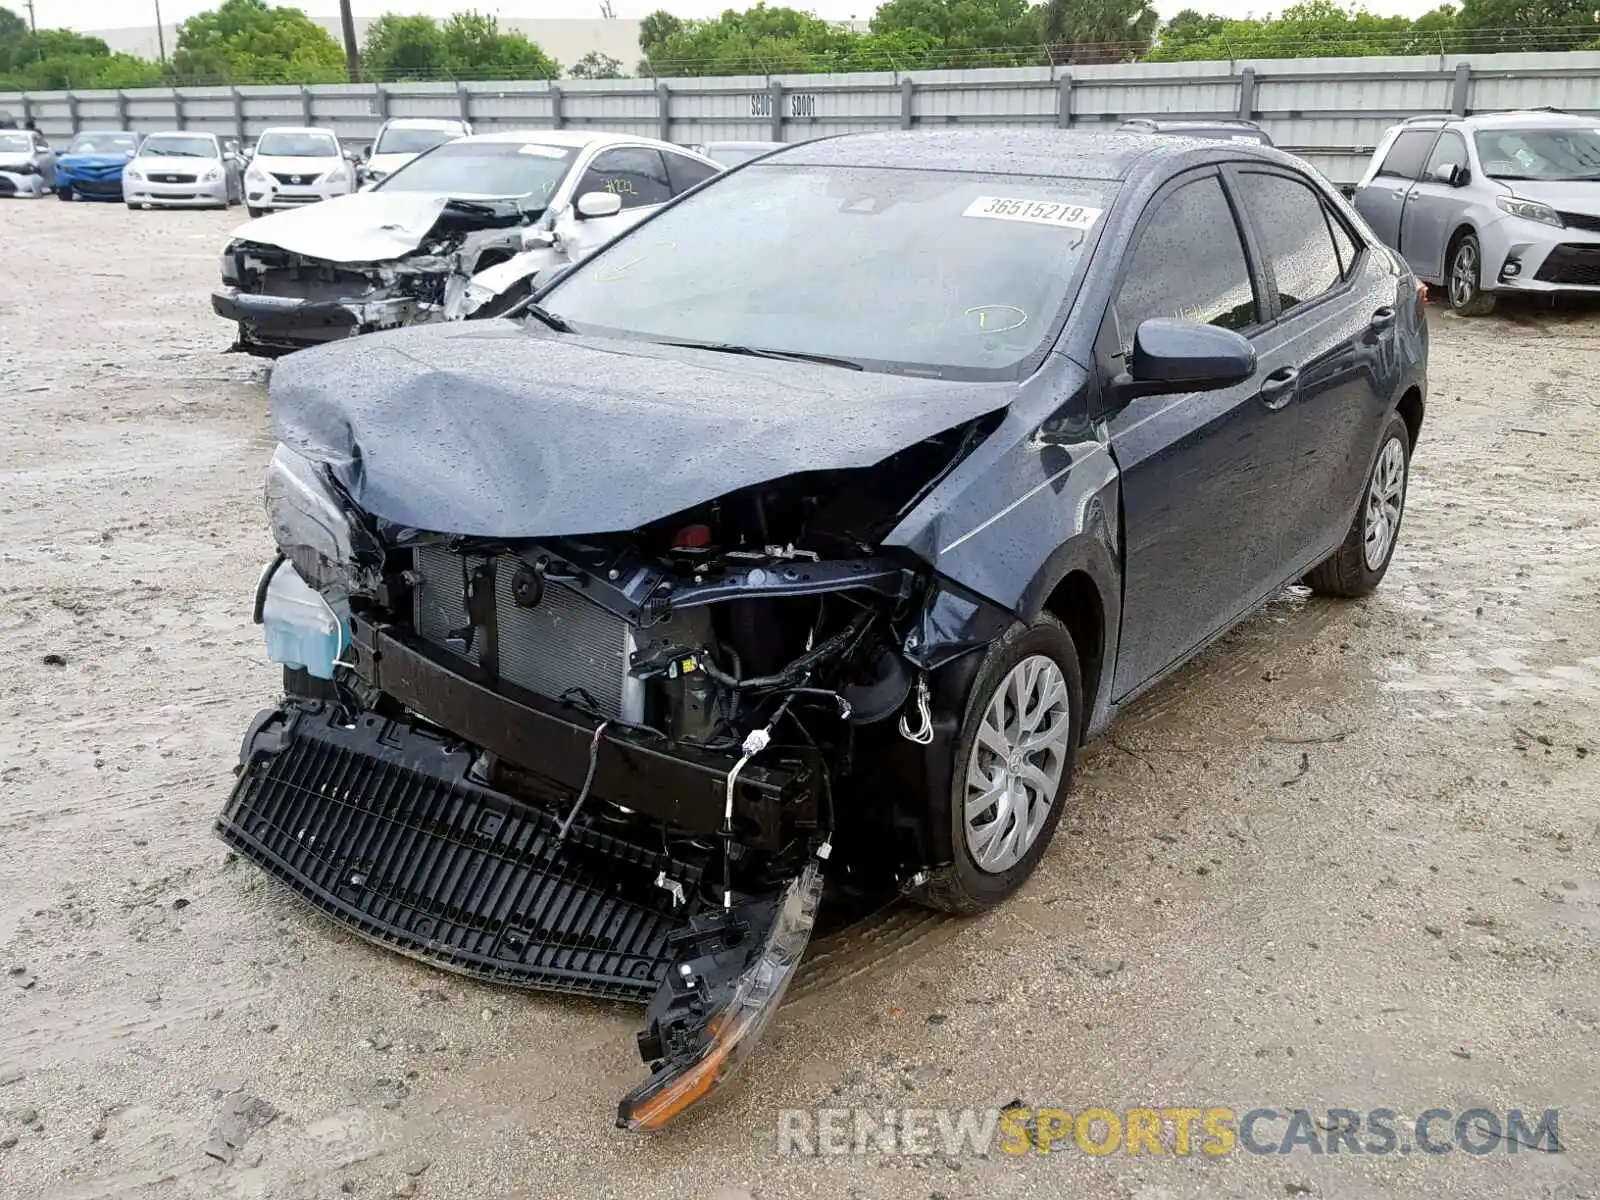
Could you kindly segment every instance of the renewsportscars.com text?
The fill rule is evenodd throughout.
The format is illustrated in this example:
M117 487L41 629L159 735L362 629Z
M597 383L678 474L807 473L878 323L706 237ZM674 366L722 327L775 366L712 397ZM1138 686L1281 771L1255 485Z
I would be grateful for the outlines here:
M779 1112L777 1153L804 1156L861 1154L950 1155L1081 1153L1091 1155L1199 1156L1312 1154L1353 1156L1562 1153L1558 1111L1429 1108L1409 1117L1389 1108L1251 1108L1171 1106L1122 1108L892 1109L884 1110L833 1108Z

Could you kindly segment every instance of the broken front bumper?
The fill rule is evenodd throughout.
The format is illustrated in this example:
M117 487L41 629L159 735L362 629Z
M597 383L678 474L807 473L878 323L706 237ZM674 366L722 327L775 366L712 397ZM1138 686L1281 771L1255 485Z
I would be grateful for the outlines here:
M242 746L239 778L216 826L222 840L327 914L368 939L447 969L493 982L649 1004L638 1048L653 1074L618 1107L619 1126L654 1129L670 1121L725 1079L771 1018L809 939L821 888L821 863L813 856L760 892L737 894L730 908L702 881L710 858L677 855L599 802L578 811L562 837L560 817L589 773L594 796L689 831L713 832L721 823L726 765L641 744L599 739L588 719L555 706L512 700L449 670L387 630L356 622L354 652L361 674L417 715L416 723L366 713L347 720L316 701L292 699L259 715ZM779 840L815 823L818 781L804 771L752 767L741 775L734 818L744 845ZM491 786L490 753L517 768L518 787L549 788L553 803L534 805ZM436 732L446 714L456 737Z
M374 330L408 324L425 317L416 299L406 296L367 301L313 300L240 292L234 288L212 293L212 308L219 316L238 325L239 339L235 349L266 356L273 356Z

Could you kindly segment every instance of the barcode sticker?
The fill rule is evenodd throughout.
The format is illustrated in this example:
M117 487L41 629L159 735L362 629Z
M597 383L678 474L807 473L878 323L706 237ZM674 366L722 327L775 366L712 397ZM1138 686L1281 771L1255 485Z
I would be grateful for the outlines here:
M1019 198L979 196L962 212L963 217L1012 221L1053 226L1078 230L1089 230L1104 211L1099 208L1061 202Z

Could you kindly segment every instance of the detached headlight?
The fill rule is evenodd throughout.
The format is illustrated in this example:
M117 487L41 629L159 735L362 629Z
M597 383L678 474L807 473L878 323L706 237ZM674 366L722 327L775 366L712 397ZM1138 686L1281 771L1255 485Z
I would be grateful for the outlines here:
M822 888L821 862L814 858L785 889L764 944L731 988L728 1001L707 1015L702 1043L696 1052L665 1063L644 1083L632 1091L618 1104L618 1128L655 1130L664 1127L730 1077L758 1040L779 1005L812 933ZM678 986L679 981L670 978L662 987Z
M202 182L213 182L219 180L222 176L222 172L220 168L211 168L202 178Z
M382 549L369 530L352 518L350 507L335 489L323 468L280 443L273 455L267 475L264 492L269 523L275 542L309 585L326 594L351 595L372 591L380 580Z
M1503 195L1495 198L1496 207L1510 215L1564 229L1564 223L1559 214L1549 205L1532 200Z

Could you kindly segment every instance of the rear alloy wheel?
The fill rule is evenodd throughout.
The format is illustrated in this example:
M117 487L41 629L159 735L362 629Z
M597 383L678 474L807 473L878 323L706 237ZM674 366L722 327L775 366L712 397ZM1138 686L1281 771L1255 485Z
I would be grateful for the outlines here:
M951 799L952 863L934 870L911 893L913 900L954 913L977 913L999 904L1021 886L1042 856L1061 817L1064 798L1070 788L1080 725L1081 683L1076 650L1067 629L1047 613L1030 626L1016 626L990 648L973 684L955 754Z
M1403 419L1395 413L1390 420L1363 493L1359 509L1340 549L1305 575L1304 582L1317 594L1354 599L1374 591L1384 577L1397 543L1406 500L1410 451L1409 432Z
M1455 244L1448 267L1447 293L1451 309L1464 316L1485 316L1495 308L1496 296L1480 290L1482 263L1480 243L1474 234L1466 233Z

